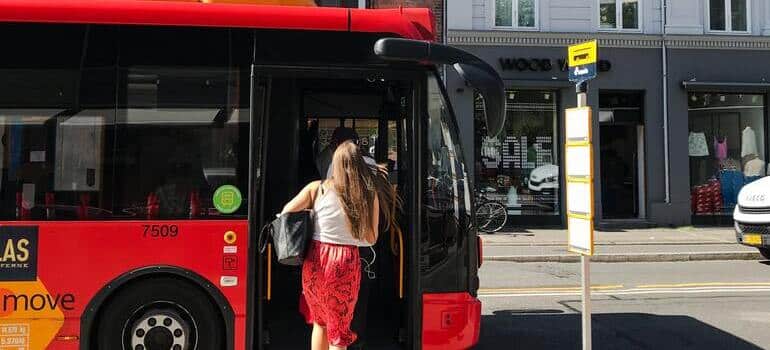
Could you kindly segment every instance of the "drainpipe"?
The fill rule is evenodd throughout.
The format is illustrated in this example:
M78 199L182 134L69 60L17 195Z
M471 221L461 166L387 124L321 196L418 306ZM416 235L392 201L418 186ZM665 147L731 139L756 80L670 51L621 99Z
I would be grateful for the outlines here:
M664 149L664 156L665 168L664 172L665 180L665 203L670 205L671 201L670 167L670 154L669 127L668 104L668 84L667 80L668 76L667 63L666 21L666 0L660 0L661 14L662 62L662 89L663 97L662 101L663 105L663 113Z

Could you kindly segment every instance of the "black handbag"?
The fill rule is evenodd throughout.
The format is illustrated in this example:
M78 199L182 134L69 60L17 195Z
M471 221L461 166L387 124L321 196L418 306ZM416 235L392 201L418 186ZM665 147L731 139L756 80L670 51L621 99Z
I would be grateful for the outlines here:
M264 227L260 236L261 247L260 251L264 254L267 244L268 235L272 240L273 246L278 263L291 266L297 266L302 265L308 247L312 238L314 227L313 214L313 210L302 210L304 211L284 213Z

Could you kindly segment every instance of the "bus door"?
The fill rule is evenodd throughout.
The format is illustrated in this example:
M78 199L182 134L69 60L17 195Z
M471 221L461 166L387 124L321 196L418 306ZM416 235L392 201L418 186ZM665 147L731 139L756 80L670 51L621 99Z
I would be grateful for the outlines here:
M373 253L376 257L371 273L362 276L369 291L368 298L359 297L359 306L366 306L364 312L358 309L352 327L359 335L359 340L351 349L365 345L369 348L414 348L413 336L420 332L414 321L414 303L419 302L415 282L417 265L414 253L417 246L417 237L414 233L413 203L414 165L413 143L414 87L424 76L412 71L403 73L360 69L332 70L294 69L261 66L256 68L253 83L256 98L254 108L263 120L262 152L264 181L260 183L262 195L252 217L254 232L273 219L286 203L308 183L322 177L317 162L318 156L328 145L332 132L339 127L347 127L356 131L360 147L379 163L388 168L390 181L398 190L404 201L402 220L403 235L381 234ZM277 264L271 247L263 253L257 252L254 276L253 328L255 349L289 349L309 347L311 328L301 314L301 268Z
M418 163L421 179L420 183L419 260L419 281L421 296L421 337L422 349L458 349L471 347L477 340L480 321L480 302L474 297L478 288L477 266L477 237L471 227L471 185L468 179L468 168L464 162L456 121L447 102L445 92L437 74L430 71L420 92L422 107L421 117L417 126L420 149Z

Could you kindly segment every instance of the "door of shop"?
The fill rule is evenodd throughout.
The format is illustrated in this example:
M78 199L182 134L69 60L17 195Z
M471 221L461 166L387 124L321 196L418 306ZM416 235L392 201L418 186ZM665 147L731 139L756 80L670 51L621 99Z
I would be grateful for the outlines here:
M602 215L602 219L633 219L643 217L643 188L642 184L644 164L643 158L643 148L644 133L641 103L643 96L639 93L600 93L600 164Z

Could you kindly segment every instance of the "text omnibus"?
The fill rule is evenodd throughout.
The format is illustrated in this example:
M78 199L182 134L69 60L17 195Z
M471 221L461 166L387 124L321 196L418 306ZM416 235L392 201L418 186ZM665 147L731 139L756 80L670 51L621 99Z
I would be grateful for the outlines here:
M433 17L427 9L375 10L112 0L0 0L0 170L0 345L23 349L139 350L300 349L309 345L309 330L299 315L300 269L276 264L269 249L263 254L254 248L259 230L306 182L315 178L314 157L328 142L332 129L345 124L359 132L361 145L390 170L390 178L404 200L401 237L383 234L377 246L377 276L368 299L367 348L456 349L471 347L479 337L481 305L476 297L480 246L471 222L472 197L454 118L436 64L453 65L484 97L490 135L502 126L502 82L489 66L461 50L434 43Z

